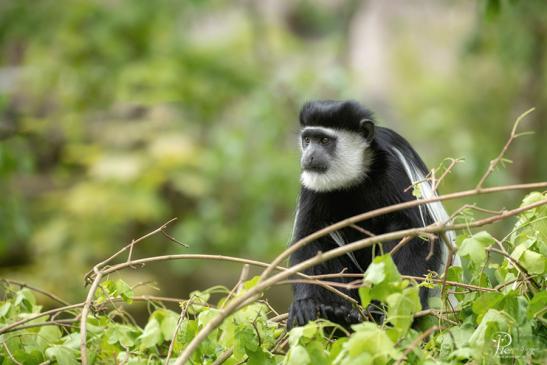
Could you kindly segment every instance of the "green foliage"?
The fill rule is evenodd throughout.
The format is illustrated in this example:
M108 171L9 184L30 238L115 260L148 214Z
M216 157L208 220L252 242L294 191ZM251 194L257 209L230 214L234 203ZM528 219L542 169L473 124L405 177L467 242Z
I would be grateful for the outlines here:
M469 285L481 286L480 290L466 290L456 285L447 285L448 291L459 291L456 312L425 318L418 326L412 326L414 317L421 309L417 285L401 277L389 255L377 256L365 273L363 284L359 291L364 308L372 303L385 313L384 323L365 322L353 326L351 333L325 320L319 320L285 333L283 324L272 320L273 313L265 302L259 301L245 306L224 320L195 351L191 359L191 364L211 364L224 354L231 353L225 363L234 365L243 362L251 364L316 365L390 364L403 359L410 364L458 364L468 362L486 364L543 364L547 342L547 301L545 259L547 205L543 205L520 214L512 232L503 239L498 241L486 231L458 236L458 244L463 260L463 267L452 267L447 279ZM132 364L164 364L172 342L171 360L176 358L202 328L219 315L223 307L235 297L243 295L257 284L259 277L254 277L233 291L218 287L192 293L187 300L180 303L181 315L162 306L154 308L143 328L116 315L121 309L102 310L88 318L88 347L91 364L113 364L117 361ZM62 327L53 323L43 326L48 318L42 317L29 322L35 326L0 335L0 364L11 364L14 358L21 363L77 364L79 360L80 326ZM0 327L41 312L32 292L27 288L16 290L7 284L5 298L0 304ZM94 305L112 305L116 299L130 304L134 296L133 289L122 280L103 280ZM546 198L547 193L530 193L523 201L524 206ZM489 249L497 247L505 255L492 259ZM211 299L213 294L223 295L215 304ZM431 280L429 285L437 290L440 285ZM430 335L426 336L423 331L430 327ZM434 310L449 309L443 306Z
M131 304L134 293L132 288L126 283L123 280L119 279L115 281L109 280L102 282L100 287L100 291L96 292L96 297L95 299L98 304L104 303L107 300L120 298L126 303Z
M296 110L290 109L283 95L276 95L277 82L255 57L254 34L245 13L239 12L236 18L224 18L225 5L221 2L123 1L108 4L103 1L66 1L60 7L57 1L46 0L39 3L24 0L0 4L0 60L4 66L15 51L17 86L0 89L0 188L5 198L0 203L0 266L18 264L47 285L60 287L65 297L75 297L82 293L79 285L65 286L64 275L50 268L62 267L78 273L111 251L111 247L131 240L166 216L179 218L174 235L190 245L193 252L215 251L230 254L247 254L263 258L283 246L290 228L298 185L297 180L296 150L287 137L295 123ZM223 40L203 39L199 20L215 15L223 19L214 30ZM177 274L168 265L164 271L166 278ZM9 133L4 137L4 119L8 119ZM169 245L157 245L167 254ZM256 156L269 163L256 163Z

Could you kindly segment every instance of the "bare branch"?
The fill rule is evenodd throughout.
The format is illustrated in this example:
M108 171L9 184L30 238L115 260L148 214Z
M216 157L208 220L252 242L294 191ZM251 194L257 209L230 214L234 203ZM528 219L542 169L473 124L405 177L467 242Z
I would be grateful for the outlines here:
M17 365L23 365L22 363L17 360L16 359L13 355L9 349L9 348L6 343L7 342L2 342L3 346L7 353L10 359Z
M351 224L350 227L358 231L371 237L375 235L375 234L355 224Z
M164 237L165 235L165 237L179 245L183 246L183 247L187 248L191 247L189 245L178 240L172 236L168 234L168 233L164 231L166 230L162 230L161 232Z
M433 326L421 334L406 348L401 357L402 358L399 358L395 364L398 365L405 361L407 357L411 352L415 350L420 343L434 332L437 331L442 330L445 328L443 327L437 326Z
M414 237L408 236L407 237L403 237L396 246L393 247L389 252L391 256L395 255L400 249L401 248L409 242Z
M524 278L529 278L529 280L525 280L531 284L531 288L534 292L536 288L537 289L540 289L540 287L521 264L512 257L504 250L500 250L492 247L489 247L485 249L488 251L495 252L502 255L508 259L516 268L521 274Z
M496 167L502 160L507 150L512 142L522 134L517 134L516 131L520 122L528 115L535 110L535 108L531 108L520 115L516 120L514 124L509 138L499 154L495 159L490 161L489 166L487 170L481 178L477 185L475 189L481 191L484 183L487 179L492 173Z
M233 353L233 351L234 350L230 349L222 353L215 361L212 365L219 365L223 363L230 358L230 357Z
M436 191L440 184L452 170L455 166L458 163L462 162L464 158L459 158L453 159L455 158L449 158L450 162L449 166L447 167L443 173L439 178L432 182L432 191Z
M33 328L48 326L58 326L71 327L75 327L75 323L79 322L79 316L76 318L64 319L48 321L35 323L29 323L22 325L19 326L15 329L18 331L26 329ZM8 331L8 333L11 332L15 332L13 331Z
M174 349L174 345L176 341L177 335L184 320L185 319L188 308L191 304L193 299L189 299L186 303L181 311L173 336L172 340L171 340L166 358L164 364L168 365Z
M86 282L90 281L91 277L95 272L94 268L102 267L120 255L125 251L130 250L129 259L131 258L131 255L134 245L156 234L161 232L166 229L169 224L177 220L177 218L173 218L161 226L157 229L137 239L128 244L108 258L102 261L95 265L93 269L88 272L84 277Z
M354 216L338 222L313 233L292 244L288 249L283 252L271 262L270 266L261 274L261 280L264 280L273 270L277 266L290 255L313 241L330 233L348 226L365 220L397 211L433 202L462 198L475 195L514 190L529 189L539 189L547 187L547 182L539 182L535 183L511 185L469 190L438 196L428 199L413 200L381 208Z
M6 333L11 331L12 329L36 319L39 318L60 312L66 311L77 308L82 307L84 303L78 303L80 304L75 304L63 307L54 309L33 315L20 320L10 324L1 328L0 329L0 334Z
M18 286L22 288L27 288L33 291L41 294L48 297L53 300L56 301L61 304L66 305L64 306L69 305L69 303L54 294L38 288L29 285L25 283L10 279L2 279L0 280L9 284Z
M80 329L80 345L81 363L84 365L88 365L87 352L87 346L86 342L87 332L87 322L88 316L93 300L94 295L98 287L103 275L96 266L94 269L96 275L94 280L89 290L81 312Z

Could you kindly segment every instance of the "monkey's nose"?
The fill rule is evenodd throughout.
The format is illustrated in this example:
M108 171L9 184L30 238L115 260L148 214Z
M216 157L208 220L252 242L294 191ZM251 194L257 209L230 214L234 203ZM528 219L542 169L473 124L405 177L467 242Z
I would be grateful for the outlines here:
M320 172L325 172L327 169L327 164L319 158L317 158L311 154L310 156L308 156L303 160L302 165L303 170L307 171Z

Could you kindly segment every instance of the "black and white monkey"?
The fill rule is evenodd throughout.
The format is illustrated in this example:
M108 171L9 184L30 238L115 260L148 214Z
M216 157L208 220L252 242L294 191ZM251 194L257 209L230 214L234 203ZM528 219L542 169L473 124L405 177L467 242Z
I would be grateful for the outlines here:
M436 196L426 178L428 170L419 155L404 138L390 129L376 126L371 112L354 101L313 101L305 104L300 112L301 178L301 187L292 237L293 243L325 227L349 217L383 207L416 199L408 187L413 184L418 184L424 198ZM344 299L320 286L298 283L293 286L293 301L289 310L288 327L301 325L318 318L325 318L345 326L362 321L359 311ZM438 238L433 243L431 256L431 245L422 239L414 238L400 249L393 258L400 272L407 275L422 276L430 271L441 272L447 260L447 250ZM441 221L446 222L449 217L439 202L390 213L357 224L362 228L374 234L381 234L398 230L424 226ZM297 251L290 258L291 266L317 255L318 251L324 252L366 237L362 230L348 227L318 239ZM367 269L373 257L372 248L367 248L324 262L305 271L308 275L332 274L341 272L352 273L362 273ZM421 287L420 293L421 306L427 309L428 289ZM383 242L383 252L389 252L397 242ZM345 291L345 293L358 300L357 290ZM355 279L335 278L330 280L345 282Z

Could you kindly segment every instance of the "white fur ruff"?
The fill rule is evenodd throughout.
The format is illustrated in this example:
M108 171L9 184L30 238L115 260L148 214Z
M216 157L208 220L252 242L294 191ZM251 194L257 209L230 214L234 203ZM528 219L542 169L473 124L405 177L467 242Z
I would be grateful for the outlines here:
M394 151L403 165L408 176L413 185L420 189L422 199L428 199L437 197L437 193L433 189L429 181L411 160L407 160L399 150L393 147ZM426 203L425 208L433 218L435 222L445 224L449 223L450 218L444 208L441 201ZM448 251L443 242L441 245L441 250L443 255L442 264L439 270L439 274L442 274L448 261ZM446 236L452 245L455 245L456 236L454 231L446 231ZM452 266L461 266L459 255L454 255L452 262ZM419 208L424 227L426 225L424 217L424 205L420 205ZM452 294L448 297L451 303L455 308L457 302L456 298Z
M326 134L337 137L337 142L335 155L327 171L322 173L303 171L301 175L301 183L308 189L318 192L324 192L347 188L354 186L361 182L366 175L370 162L370 158L365 151L369 145L363 137L356 133L343 130L319 127L312 127L315 129L321 129Z

